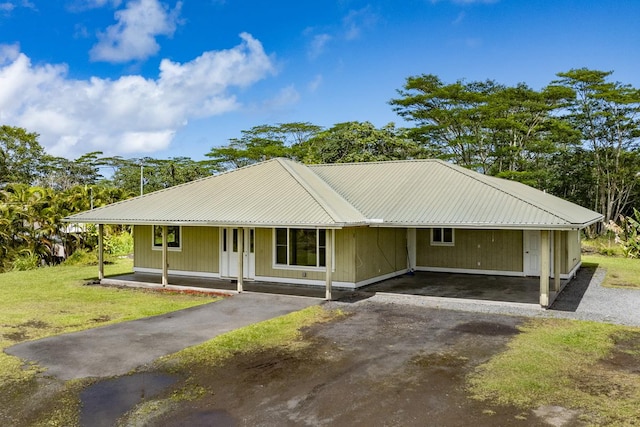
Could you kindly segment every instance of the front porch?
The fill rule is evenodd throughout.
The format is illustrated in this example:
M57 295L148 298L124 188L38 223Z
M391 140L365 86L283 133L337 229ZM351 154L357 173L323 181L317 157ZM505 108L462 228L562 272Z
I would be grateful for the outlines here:
M371 296L377 293L390 293L438 297L531 304L539 307L540 278L534 277L517 277L427 272L416 272L412 274L405 274L354 290L333 288L333 299L337 300L350 298L356 295L363 297ZM162 287L162 275L151 273L133 273L104 279L100 282L107 285L171 289L178 290L206 290L211 292L232 295L237 293L237 282L232 280L174 275L169 275L167 287ZM311 286L244 280L243 291L294 295L319 298L325 298L325 288L321 286ZM568 281L563 280L562 287Z

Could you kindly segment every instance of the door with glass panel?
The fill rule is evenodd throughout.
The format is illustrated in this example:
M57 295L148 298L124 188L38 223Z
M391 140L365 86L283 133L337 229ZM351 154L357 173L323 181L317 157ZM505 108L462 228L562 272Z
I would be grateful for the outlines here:
M238 228L223 228L221 235L221 256L220 271L222 277L238 278L238 256L241 256L238 252L239 247L238 242L239 232ZM255 278L255 229L244 228L243 244L244 243L243 277L247 279L251 279Z

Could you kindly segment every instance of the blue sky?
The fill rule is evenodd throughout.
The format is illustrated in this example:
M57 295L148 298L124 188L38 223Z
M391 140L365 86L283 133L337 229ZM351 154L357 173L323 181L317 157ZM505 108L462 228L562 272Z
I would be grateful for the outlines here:
M640 88L640 0L410 0L396 1L324 0L311 1L181 0L0 0L0 124L23 127L40 134L40 141L51 154L73 158L98 149L108 155L204 158L204 154L255 125L304 121L327 127L346 120L370 121L379 127L390 122L405 125L387 103L410 75L435 74L445 81L493 79L504 84L526 83L537 90L555 79L555 73L581 67L614 71L613 79Z

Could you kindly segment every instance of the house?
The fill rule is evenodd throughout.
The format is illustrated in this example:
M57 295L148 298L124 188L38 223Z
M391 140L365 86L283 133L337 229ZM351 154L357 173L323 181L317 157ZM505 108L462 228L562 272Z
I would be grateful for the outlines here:
M134 230L134 271L161 273L165 285L169 274L236 279L239 291L246 280L325 286L330 299L332 287L356 288L415 270L517 276L540 276L540 305L547 307L560 290L561 280L573 277L581 264L579 230L602 219L602 215L520 183L488 176L439 160L418 160L326 165L304 165L291 160L278 158L145 195L68 217L66 222L105 224L131 224Z

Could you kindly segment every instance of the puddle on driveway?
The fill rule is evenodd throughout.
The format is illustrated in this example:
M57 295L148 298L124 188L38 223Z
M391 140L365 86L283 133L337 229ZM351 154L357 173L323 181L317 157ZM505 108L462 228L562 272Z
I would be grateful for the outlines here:
M138 373L132 375L124 376L100 381L83 390L80 396L82 407L80 418L80 426L103 427L110 427L116 425L116 420L144 400L158 395L169 386L177 381L176 377L163 374L149 373Z

